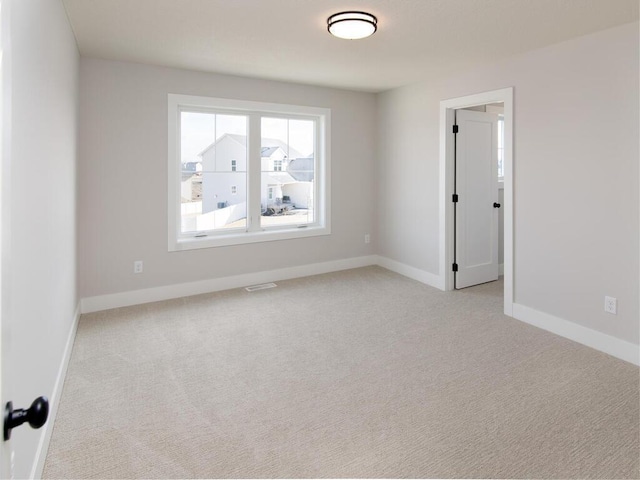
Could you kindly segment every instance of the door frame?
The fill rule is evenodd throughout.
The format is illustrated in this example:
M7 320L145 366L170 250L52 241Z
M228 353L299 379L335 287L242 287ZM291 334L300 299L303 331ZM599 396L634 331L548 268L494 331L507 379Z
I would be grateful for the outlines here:
M454 206L452 200L454 185L455 139L453 129L456 109L496 103L504 103L504 270L504 314L513 317L513 239L513 115L514 87L509 87L490 91L440 101L440 155L439 168L440 172L439 185L440 196L439 221L439 240L440 276L445 291L454 290L454 273L452 269L454 254Z
M4 412L5 402L10 399L12 387L8 361L11 355L10 330L12 320L9 299L9 284L8 280L11 266L10 241L11 207L11 184L10 180L11 168L11 131L12 119L11 96L11 73L12 55L10 25L10 16L12 0L0 0L0 50L1 54L0 79L0 401L0 406ZM0 438L0 478L13 478L13 447L10 441Z

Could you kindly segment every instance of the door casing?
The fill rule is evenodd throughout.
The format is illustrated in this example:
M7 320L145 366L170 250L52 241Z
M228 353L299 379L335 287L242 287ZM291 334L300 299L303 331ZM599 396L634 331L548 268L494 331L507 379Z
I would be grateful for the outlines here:
M504 275L504 313L509 316L513 315L514 292L513 285L514 268L513 257L513 134L514 128L513 119L514 87L509 87L501 89L440 101L440 173L439 184L440 190L439 229L439 256L440 260L439 273L445 290L454 290L454 273L452 269L454 254L454 211L452 199L454 184L455 141L453 130L456 109L496 103L504 103L504 206Z
M11 107L11 52L10 19L11 4L12 0L0 0L0 7L0 123L0 406L4 415L4 407L7 401L11 399L12 389L12 380L10 366L11 352L10 335L12 318L9 306L9 286L8 278L11 264L10 245L10 233L11 211L10 207L11 191L10 173L11 159L11 126L12 122ZM13 447L10 441L4 441L0 438L0 478L13 478Z

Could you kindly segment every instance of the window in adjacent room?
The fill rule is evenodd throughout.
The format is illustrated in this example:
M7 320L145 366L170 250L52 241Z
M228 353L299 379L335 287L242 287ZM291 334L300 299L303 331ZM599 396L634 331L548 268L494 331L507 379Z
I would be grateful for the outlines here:
M500 114L498 118L498 175L499 181L503 181L504 177L504 115Z

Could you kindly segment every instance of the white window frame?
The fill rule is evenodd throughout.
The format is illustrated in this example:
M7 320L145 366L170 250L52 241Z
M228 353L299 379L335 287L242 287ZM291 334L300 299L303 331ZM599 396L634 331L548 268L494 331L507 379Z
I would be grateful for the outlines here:
M186 95L168 94L168 251L177 251L310 237L330 234L330 177L330 124L331 110L325 108L249 101ZM247 229L237 229L181 233L180 183L181 178L180 131L180 115L183 110L190 111L196 110L213 113L246 115L248 120L247 148ZM291 225L265 228L260 226L261 139L260 130L262 117L312 120L316 122L314 189L315 203L314 222L309 224Z

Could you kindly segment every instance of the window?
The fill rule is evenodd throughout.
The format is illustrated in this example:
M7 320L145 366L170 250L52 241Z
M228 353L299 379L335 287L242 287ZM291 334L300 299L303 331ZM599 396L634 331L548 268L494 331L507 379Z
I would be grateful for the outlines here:
M168 199L169 247L170 251L258 242L329 234L329 131L330 113L327 109L169 94L169 172ZM194 173L194 165L198 165L198 171Z
M504 115L499 115L498 120L498 177L501 182L504 178Z

